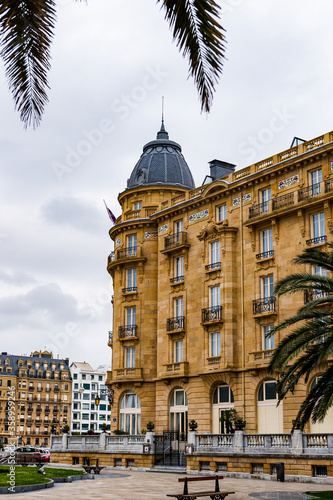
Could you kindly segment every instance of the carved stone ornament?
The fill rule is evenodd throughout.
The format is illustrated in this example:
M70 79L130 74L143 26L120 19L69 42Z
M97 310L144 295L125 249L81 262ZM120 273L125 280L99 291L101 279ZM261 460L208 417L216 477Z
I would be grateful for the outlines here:
M197 236L197 238L201 241L206 239L210 239L215 238L217 234L221 233L224 227L228 225L228 221L226 220L219 223L209 222L202 229Z

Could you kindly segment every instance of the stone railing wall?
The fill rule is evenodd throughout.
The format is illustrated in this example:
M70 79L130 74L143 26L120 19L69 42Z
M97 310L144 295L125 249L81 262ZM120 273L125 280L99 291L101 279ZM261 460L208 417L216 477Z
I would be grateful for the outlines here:
M61 436L51 435L51 444L50 448L51 452L71 452L69 451L94 452L103 451L113 453L142 453L143 445L145 443L153 443L153 433L147 432L146 435L125 435L113 436L103 433L96 435L74 435L64 434Z

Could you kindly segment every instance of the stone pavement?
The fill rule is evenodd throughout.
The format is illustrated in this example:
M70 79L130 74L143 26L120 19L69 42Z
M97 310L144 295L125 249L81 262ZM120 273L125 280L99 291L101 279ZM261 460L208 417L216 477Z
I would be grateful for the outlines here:
M168 473L143 472L134 470L126 470L104 469L100 475L95 475L95 479L90 479L68 483L57 484L51 489L15 494L14 500L38 500L42 499L53 500L68 500L73 497L83 500L168 500L167 493L176 493L182 491L182 484L178 482L178 477L183 477L183 475ZM222 491L236 491L234 495L228 496L226 500L247 500L256 499L289 500L310 498L302 495L304 491L333 490L333 485L320 485L308 483L294 483L233 478L226 478L220 481L220 487ZM207 484L196 483L194 487L196 491L207 489ZM0 498L7 498L10 494L4 494Z

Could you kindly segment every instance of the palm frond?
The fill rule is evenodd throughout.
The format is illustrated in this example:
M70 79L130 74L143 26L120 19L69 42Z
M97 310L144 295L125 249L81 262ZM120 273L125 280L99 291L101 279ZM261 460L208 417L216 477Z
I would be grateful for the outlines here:
M165 10L165 18L168 20L170 27L173 31L173 37L183 56L188 58L189 62L189 73L194 79L199 95L201 102L201 110L209 112L212 104L213 94L215 90L215 86L222 72L223 61L225 48L224 44L225 40L223 32L224 31L219 22L219 5L213 0L157 0Z
M13 95L16 108L20 113L21 119L27 127L32 123L34 127L39 124L45 105L48 100L46 90L48 88L47 73L50 68L50 45L52 40L56 17L55 0L2 0L0 4L0 27L1 37L0 41L1 55L4 61L6 75L10 89Z

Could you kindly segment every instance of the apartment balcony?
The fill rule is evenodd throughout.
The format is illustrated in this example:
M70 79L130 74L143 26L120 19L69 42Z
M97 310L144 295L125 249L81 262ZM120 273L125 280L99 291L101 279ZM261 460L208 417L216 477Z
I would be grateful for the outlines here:
M172 363L164 364L163 367L163 378L188 377L188 362L174 362Z
M322 185L322 183L317 183L304 188L298 190L298 201L300 202L319 195L323 192Z
M306 240L306 245L310 246L315 245L326 243L327 239L327 237L328 236L325 235L321 236Z
M54 408L53 411L53 413L56 413L60 411L56 408Z
M276 309L276 298L273 296L270 297L253 300L253 314L256 315L270 313L275 313Z
M177 284L181 282L184 282L184 277L182 274L181 276L177 276L172 278L170 278L170 283L173 285Z
M270 200L263 202L253 206L249 208L249 217L250 219L266 213L270 212L272 208L271 200Z
M108 342L109 346L111 344L112 346L113 342L113 331L109 331L108 334Z
M53 388L54 392L59 392L60 391L59 387L56 386Z
M321 290L305 290L304 293L304 302L305 304L314 300L327 297L328 293Z
M35 386L31 385L30 385L28 389L30 391L34 391L35 390Z
M183 331L185 330L185 317L183 316L180 316L176 317L167 319L166 328L167 332L169 333L173 333Z
M45 413L49 413L50 412L50 408L45 408L44 412L45 410Z
M28 407L27 411L28 413L33 412L33 408L32 407Z
M113 381L117 382L126 381L137 382L141 382L143 381L142 374L142 368L131 367L127 367L125 368L121 368L112 370L112 372L107 372L111 374L112 380Z
M205 269L207 272L212 271L218 269L222 268L221 267L221 262L214 262L216 263L209 264L205 266Z
M251 365L254 365L259 367L268 365L272 357L274 351L275 350L272 349L268 350L263 350L251 352L249 354L249 361Z
M218 305L220 306L215 306L208 308L206 308L202 309L202 323L219 322L223 321L222 320L222 306Z
M50 392L51 390L51 388L50 387L46 387L45 390L46 392Z
M136 293L137 291L137 287L135 286L136 287L132 287L122 288L122 292L123 294Z
M43 391L43 387L37 387L37 391L39 392Z
M255 255L257 260L261 260L270 258L274 256L274 250L270 250L268 251L263 252Z
M143 256L142 247L133 246L133 247L122 248L111 253L108 258L108 265L107 267L109 271L118 265L123 264L129 262L134 263L146 261L146 257Z
M295 192L291 192L273 199L272 202L272 210L275 210L291 206L295 204Z
M138 326L136 325L122 325L124 326L119 326L118 331L118 337L121 341L122 340L137 338L137 334Z
M187 233L185 232L178 232L165 237L164 240L164 249L160 251L165 254L171 253L176 250L188 248L190 246L187 241Z

